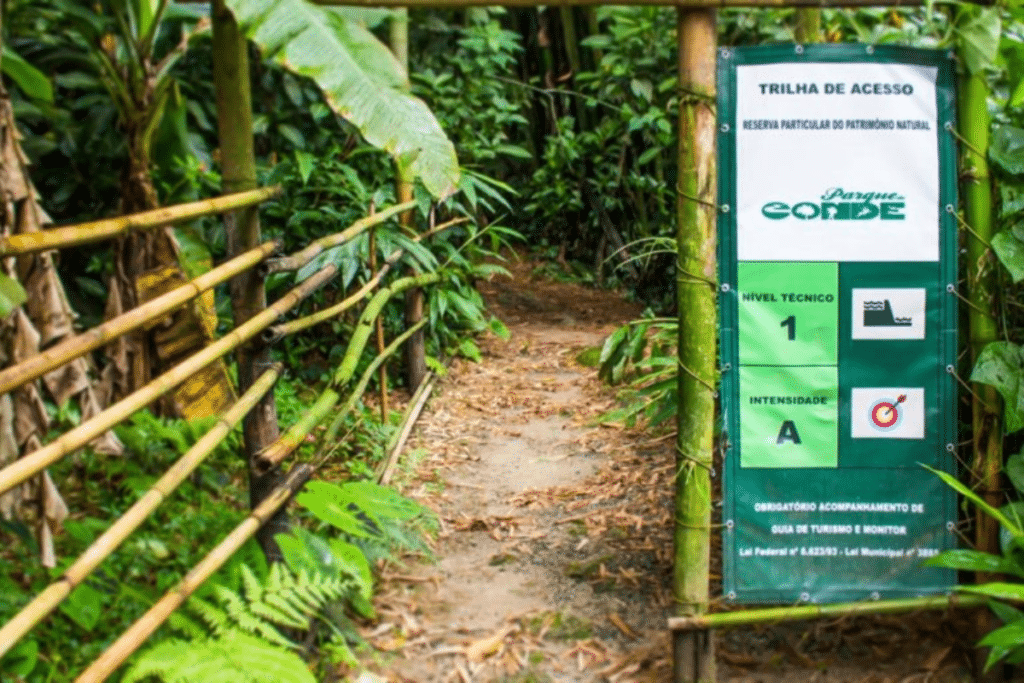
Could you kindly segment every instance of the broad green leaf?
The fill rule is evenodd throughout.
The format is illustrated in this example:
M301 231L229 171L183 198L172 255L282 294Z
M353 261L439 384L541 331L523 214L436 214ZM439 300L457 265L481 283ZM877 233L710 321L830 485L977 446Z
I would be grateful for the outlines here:
M1008 103L1009 106L1015 108L1020 107L1024 102L1024 78L1021 78L1017 83L1009 98Z
M960 39L965 64L969 72L973 74L980 73L985 69L993 65L998 52L1001 33L1001 21L999 7L987 7L985 8L974 8L969 19L957 29Z
M995 582L978 585L965 585L958 587L961 591L974 594L983 595L1003 600L1017 602L1024 601L1024 584L1017 583Z
M926 469L937 475L949 486L971 501L983 511L995 519L1016 537L1024 536L1024 531L1016 524L999 510L990 505L955 477L945 472L931 468L926 465L921 465Z
M300 177L304 186L307 184L313 170L315 162L315 156L308 152L297 150L295 153L296 161Z
M1024 174L1024 129L1009 125L994 125L989 152L993 162L1009 173L1016 175Z
M67 598L60 605L59 609L84 631L91 632L98 622L102 613L103 594L86 584L82 584L75 588Z
M21 677L27 677L35 667L38 657L39 646L37 640L30 639L19 642L0 660L0 671L6 672L17 680Z
M987 572L1005 572L1005 563L1002 557L973 550L950 550L942 553L925 561L925 566L943 567L957 570Z
M418 178L435 198L447 198L458 186L460 173L454 147L425 103L410 94L407 76L390 51L362 25L346 19L342 14L320 8L304 0L226 0L248 38L254 41L266 56L292 72L312 78L324 93L327 102L335 112L353 124L370 144L386 151L395 159L403 176Z
M998 618L1004 623L1010 623L1018 620L1024 618L1024 612L1008 604L994 600L989 602L989 607Z
M15 280L3 274L0 274L0 317L5 317L10 314L13 310L24 303L27 299L27 294L21 285Z
M1020 430L1024 425L1024 396L1020 395L1021 383L1021 376L1024 371L1024 360L1020 347L1010 342L992 342L982 350L971 375L971 381L990 385L996 388L1003 397L1006 431L1010 433Z
M53 87L47 76L31 65L4 43L0 57L0 65L4 74L8 76L28 97L50 103L54 102Z
M585 367L592 368L598 367L600 363L601 347L598 347L589 347L580 352L576 357L576 362Z
M1005 469L1007 475L1015 489L1020 493L1024 494L1024 453L1018 453L1011 456L1007 461Z
M1002 230L992 238L991 244L1000 261L1010 274L1014 283L1019 283L1024 277L1024 244L1009 230Z

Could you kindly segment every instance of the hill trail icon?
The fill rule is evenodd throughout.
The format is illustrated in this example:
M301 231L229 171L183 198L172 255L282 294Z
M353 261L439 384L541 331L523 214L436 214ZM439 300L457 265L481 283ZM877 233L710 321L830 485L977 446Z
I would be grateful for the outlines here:
M886 327L901 326L908 327L912 325L913 321L912 316L898 318L894 316L891 303L889 299L885 299L881 301L863 301L863 322L865 327Z

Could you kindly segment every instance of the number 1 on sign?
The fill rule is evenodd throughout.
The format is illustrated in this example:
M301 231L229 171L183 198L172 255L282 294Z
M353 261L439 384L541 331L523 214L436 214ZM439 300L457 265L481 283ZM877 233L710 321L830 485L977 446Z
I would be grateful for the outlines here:
M787 333L789 341L795 340L796 328L795 315L791 315L780 323L780 327L788 327Z

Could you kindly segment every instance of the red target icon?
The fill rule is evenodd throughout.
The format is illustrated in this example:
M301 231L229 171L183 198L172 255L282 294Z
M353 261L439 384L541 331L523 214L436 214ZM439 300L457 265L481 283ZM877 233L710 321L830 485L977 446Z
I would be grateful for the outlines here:
M902 411L900 404L904 403L907 399L907 394L901 394L895 401L888 399L884 399L874 402L871 407L870 415L871 422L874 427L882 431L888 431L893 429L899 425L902 420Z

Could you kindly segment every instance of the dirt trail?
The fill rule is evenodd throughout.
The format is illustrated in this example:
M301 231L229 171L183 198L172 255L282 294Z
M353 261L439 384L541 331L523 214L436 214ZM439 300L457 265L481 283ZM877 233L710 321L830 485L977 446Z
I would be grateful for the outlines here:
M481 285L490 309L511 329L510 340L484 339L482 363L457 362L438 387L407 448L396 481L405 492L435 510L441 522L435 564L415 562L385 568L376 604L381 618L362 630L372 649L363 658L365 667L390 683L585 683L648 683L671 680L667 629L671 566L672 454L670 440L594 423L594 418L612 406L615 393L574 360L581 349L597 345L620 323L638 316L639 308L611 294L532 278L529 265L517 264L514 280ZM719 680L740 683L818 682L933 683L966 680L965 621L919 616L837 620L735 630L718 636Z

